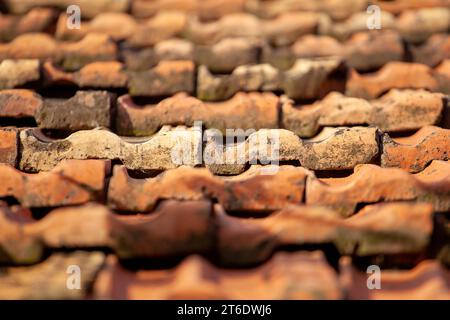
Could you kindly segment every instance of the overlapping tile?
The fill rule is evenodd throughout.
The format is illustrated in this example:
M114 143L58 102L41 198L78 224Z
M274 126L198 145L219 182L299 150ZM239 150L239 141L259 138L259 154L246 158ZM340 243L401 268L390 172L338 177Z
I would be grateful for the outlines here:
M379 153L378 140L378 130L374 127L359 127L345 128L326 128L320 134L309 140L302 140L292 132L284 129L262 129L250 134L247 138L235 143L223 144L221 136L217 137L216 132L206 131L207 141L205 148L204 160L207 167L216 174L237 174L244 171L248 163L255 164L259 162L266 164L281 163L291 161L299 161L302 167L313 170L340 170L351 169L359 164L372 163Z
M75 85L81 88L103 88L107 89L116 88L126 88L128 83L128 75L126 72L122 63L117 61L113 61L95 62L87 64L76 72L66 72L51 62L47 61L42 65L44 81L44 85L48 87L54 86Z
M233 177L215 177L208 169L200 168L181 167L174 170L166 171L153 178L141 179L136 179L129 176L125 167L115 166L108 190L108 203L110 207L119 210L134 211L141 212L151 210L157 204L158 200L168 199L189 200L216 199L227 211L270 211L279 209L288 203L297 204L303 201L304 189L306 177L312 173L303 168L291 166L282 166L275 174L267 174L263 166L254 166L241 175ZM255 196L255 188L259 189Z
M24 85L31 82L39 80L40 76L40 65L38 60L32 59L23 59L13 60L7 59L0 62L0 89L8 89L13 88Z
M444 60L438 68L432 69L425 65L413 63L395 62L391 62L385 65L378 71L374 73L362 75L352 69L347 83L346 94L350 96L372 99L377 97L389 90L394 88L401 89L425 89L430 91L448 93L446 83L449 76L445 61Z
M198 16L203 20L209 20L218 19L221 17L232 13L243 12L246 4L244 0L174 0L170 1L158 0L154 1L138 0L134 0L131 4L131 11L134 16L141 18L147 18L153 16L159 12L177 10Z
M18 141L19 132L16 128L12 127L0 127L0 163L5 163L10 165L14 167L17 163L18 155Z
M251 296L255 299L337 299L341 297L341 293L336 273L326 262L321 252L299 252L297 253L279 253L264 265L250 269L235 270L217 268L198 256L192 256L186 259L174 269L158 271L143 271L131 272L123 269L117 262L114 257L109 257L106 268L100 273L94 289L94 297L102 299L245 299ZM119 284L123 290L114 290Z
M402 169L396 168L384 168L374 165L365 165L357 166L354 173L350 176L342 178L326 178L322 179L312 178L308 179L306 190L306 204L312 204L331 206L345 215L353 214L358 204L374 203L385 201L416 200L433 204L434 210L444 212L449 210L450 203L449 192L449 171L450 163L443 161L435 160L425 169L419 173L415 174L411 174Z
M166 126L153 136L141 138L122 138L107 130L80 130L63 139L49 139L36 129L27 129L20 132L21 158L19 164L19 169L32 172L50 170L63 160L68 159L100 159L121 160L129 169L140 170L163 170L177 167L182 164L189 165L195 165L198 160L198 151L201 146L201 134L194 128L173 128ZM178 152L178 148L183 149Z
M2 14L0 17L0 42L8 41L12 40L20 34L46 31L51 25L55 17L55 14L53 10L49 8L36 8L31 10L23 16L12 15L8 15Z
M427 204L403 203L394 203L390 204L380 204L366 207L351 218L344 219L335 212L325 208L308 206L288 206L266 218L260 219L242 219L228 216L218 210L217 220L218 232L218 254L222 263L227 264L240 264L244 265L262 261L271 255L273 251L280 247L287 246L315 245L332 243L337 247L341 254L347 255L366 256L423 253L430 241L433 228L432 218L433 210L431 205Z
M201 121L203 126L220 130L225 134L227 129L243 129L276 128L278 124L279 106L279 98L271 93L238 93L232 98L223 102L212 103L204 102L188 95L180 93L170 98L165 99L155 105L140 106L135 104L130 96L126 95L119 98L117 105L116 128L118 134L138 136L153 134L164 125L184 124L192 127L196 121ZM251 119L246 117L251 114Z

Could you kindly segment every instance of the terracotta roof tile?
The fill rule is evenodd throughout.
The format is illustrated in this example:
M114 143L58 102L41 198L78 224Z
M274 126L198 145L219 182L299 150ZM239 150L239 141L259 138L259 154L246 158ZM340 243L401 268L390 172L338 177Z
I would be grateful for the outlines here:
M190 93L194 91L195 68L192 61L161 61L153 68L146 71L140 71L130 72L129 79L129 94L137 96L155 96L170 95L181 91Z
M346 94L352 96L364 98L375 98L387 91L394 88L401 89L426 89L432 91L439 91L447 94L447 91L441 91L441 85L444 85L444 81L439 77L445 77L449 75L445 69L441 70L437 68L434 70L425 65L413 63L397 62L390 62L382 67L379 71L369 74L360 74L354 70L351 70L347 85Z
M209 138L205 147L205 152L211 152L211 157L215 157L222 161L210 163L205 161L208 168L216 174L237 174L244 171L247 163L254 163L258 160L264 163L276 161L282 162L293 161L299 161L303 167L314 170L339 170L350 169L359 164L372 162L379 153L377 133L377 128L355 127L351 128L327 128L311 140L303 140L290 131L282 129L262 129L250 135L244 140L237 143L224 145L214 137L216 132L205 131ZM278 141L276 146L267 142L272 139ZM275 148L278 152L274 153Z
M55 14L53 10L48 8L36 8L31 10L23 16L11 15L6 15L2 14L0 17L0 41L11 41L20 34L38 32L42 32L49 28L55 17Z
M221 100L229 98L238 91L268 91L281 90L285 92L289 97L297 99L307 99L320 97L333 90L343 89L342 84L339 80L339 73L344 70L341 60L333 58L315 59L298 59L290 69L284 72L268 64L250 65L243 65L233 70L232 74L222 75L214 75L204 66L200 66L198 71L197 86L197 96L203 100Z
M290 130L303 137L313 137L323 126L361 125L366 124L373 125L386 132L392 132L419 129L423 126L437 124L441 119L444 109L444 96L439 93L432 93L422 90L405 90L401 91L394 89L379 99L370 101L358 98L349 97L337 92L330 93L322 100L311 105L295 106L293 102L288 100L282 105L282 119L283 127Z
M327 298L333 299L448 298L450 278L449 167L450 96L450 0L314 0L0 0L0 294L0 298L86 299L111 298L149 299L200 298L261 299ZM82 267L82 290L66 290L66 262ZM366 266L375 264L382 268L382 290L367 290ZM73 5L80 7L82 17L78 29L76 18ZM380 5L380 15L371 10ZM381 30L374 23L381 18Z
M131 11L134 16L142 18L145 18L156 15L159 11L168 11L177 10L199 16L201 19L206 20L218 19L223 16L230 14L244 11L245 7L245 0L168 0L158 0L154 1L142 0L134 0L132 3Z
M88 160L84 161L76 160L68 160L61 163L52 170L48 172L44 172L37 174L27 174L22 172L7 164L0 164L0 174L3 182L0 188L0 197L12 197L18 200L23 206L30 207L49 207L84 203L91 200L100 199L104 194L104 180L106 175L110 169L110 162L101 160Z
M271 93L238 93L228 100L223 102L203 102L195 98L180 93L163 100L157 104L141 106L136 104L128 94L118 99L117 105L116 128L118 134L139 136L153 134L164 125L175 125L181 123L191 127L195 121L201 121L206 128L213 128L224 132L228 129L234 128L244 129L274 128L278 127L279 98ZM245 117L251 113L251 119Z
M81 299L86 297L95 278L105 261L105 254L101 252L88 252L78 251L73 253L55 253L45 261L39 264L27 267L0 267L0 298L5 299ZM68 290L67 285L67 275L65 271L72 265L76 265L80 267L83 273L80 286L82 290Z
M0 222L4 231L0 239L0 246L12 262L18 264L22 263L39 262L43 257L44 249L49 248L57 249L66 248L78 249L83 248L111 248L121 259L138 258L161 258L194 253L208 253L213 244L213 233L212 204L206 201L198 201L184 202L168 201L163 203L149 216L122 216L111 213L106 207L96 204L89 204L84 206L55 209L42 219L35 222L22 223L9 220L4 212ZM16 245L19 236L27 240L27 246Z
M450 154L450 130L432 126L427 126L422 128L412 136L399 138L392 138L385 134L383 140L383 150L381 158L381 165L384 167L397 167L402 168L410 172L419 172L423 170L434 160L449 160Z
M12 12L18 14L24 14L33 8L51 6L64 10L71 5L78 5L81 9L83 17L90 18L95 16L105 11L110 12L121 12L126 11L130 3L130 0L98 0L94 1L86 0L5 0L4 3L7 9Z
M31 33L18 36L11 43L0 44L0 59L37 59L44 60L49 59L61 63L63 67L69 70L75 70L89 63L96 61L115 60L117 57L117 46L106 35L98 34L89 34L78 42L58 42L46 34L40 33Z
M120 159L129 169L142 170L160 170L174 168L179 165L174 161L173 150L179 143L184 143L188 146L191 154L183 158L184 164L194 165L197 160L197 151L201 142L201 136L194 129L174 128L166 126L153 136L140 139L128 139L122 138L107 130L80 130L63 139L49 139L38 130L32 128L21 131L20 135L21 155L19 169L27 171L41 171L50 170L62 160L69 159ZM143 155L153 155L149 157Z
M251 296L255 299L338 299L342 296L335 271L327 264L321 252L298 252L296 253L280 253L273 257L267 264L251 269L221 269L214 267L202 258L195 256L190 257L185 260L174 269L159 271L155 270L132 272L125 270L119 265L114 257L109 257L106 268L100 273L94 289L94 297L102 299L199 299L244 299ZM123 290L113 290L120 284ZM212 279L221 279L218 282Z
M445 269L435 261L431 260L424 261L411 270L381 270L381 288L377 290L369 290L366 285L367 281L367 273L359 270L352 266L350 258L346 257L341 259L341 282L346 288L348 299L392 300L446 300L450 299L449 271Z
M432 203L436 211L448 211L450 203L448 195L449 183L449 162L435 160L425 169L421 172L416 174L411 174L401 169L395 168L384 168L374 165L362 165L355 168L355 172L350 176L342 178L326 178L322 179L312 178L307 180L306 195L306 203L311 204L326 205L337 209L345 215L352 214L358 204L365 203L374 203L382 201L414 200Z
M130 211L147 211L152 209L159 200L166 199L189 200L215 199L228 211L268 211L280 209L287 203L297 204L303 201L304 188L306 177L312 173L302 167L283 166L274 174L267 174L263 167L254 166L241 175L233 177L221 177L215 176L208 170L204 168L198 168L182 167L164 172L154 178L136 179L129 176L125 167L116 166L113 171L113 175L110 181L108 193L108 203L114 209ZM258 189L257 196L254 195L256 186Z
M0 62L0 89L8 89L17 87L25 84L31 82L39 80L40 76L39 61L37 60L29 59L11 60L7 59Z
M0 127L0 164L5 163L15 167L18 157L18 130L12 127Z

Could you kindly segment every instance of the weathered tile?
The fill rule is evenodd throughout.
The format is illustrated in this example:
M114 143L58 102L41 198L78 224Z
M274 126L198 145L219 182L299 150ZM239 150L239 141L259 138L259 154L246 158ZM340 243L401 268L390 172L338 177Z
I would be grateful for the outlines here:
M27 59L11 60L7 59L0 62L0 89L8 89L13 88L24 85L31 82L39 80L40 76L40 68L38 60L31 59Z
M116 129L118 134L138 136L153 134L164 125L175 125L181 123L188 126L193 126L196 121L200 121L204 127L220 130L224 133L228 130L242 129L243 130L265 128L274 128L278 127L279 98L271 93L238 93L232 98L224 102L208 103L182 93L179 93L170 98L165 99L155 105L140 106L135 104L129 95L120 97L117 104Z
M194 91L195 68L193 61L161 61L154 68L144 71L134 71L129 73L129 93L134 96L157 96L170 95L181 91L191 93Z
M8 208L0 208L2 216L0 223L4 232L0 237L0 248L5 255L2 262L19 264L39 262L43 257L46 249L81 249L110 248L120 259L141 258L170 258L190 254L207 254L214 244L214 231L212 205L209 201L167 201L162 203L149 215L116 215L100 204L91 203L83 206L62 208L55 209L40 220L25 223L10 220L7 214Z
M344 215L353 214L358 204L375 203L382 201L391 201L414 200L433 204L434 210L444 212L449 210L450 204L449 186L450 182L450 163L443 161L434 160L425 170L416 174L411 174L402 169L396 168L384 168L374 165L361 165L356 167L354 173L350 176L342 178L327 178L319 179L311 177L307 182L306 193L306 204L323 205L335 208Z
M312 137L323 127L327 126L373 125L385 132L393 132L419 129L424 126L436 124L441 120L444 108L444 95L437 93L433 93L423 90L399 90L393 89L377 100L368 101L363 99L345 96L337 92L330 93L322 100L311 105L297 106L290 100L285 101L282 106L282 123L283 127L294 132L302 137Z
M72 253L55 253L46 260L39 264L25 267L6 267L0 268L0 295L1 299L29 300L30 299L86 299L90 291L98 273L104 264L105 260L105 254L99 251L89 252L76 251ZM80 278L79 289L70 288L70 285L78 285L75 281L70 283L70 276L73 271L72 266L78 266L83 274Z
M70 159L108 159L112 160L119 159L130 169L137 170L163 170L177 167L182 164L195 165L198 160L198 151L201 146L201 133L193 128L172 128L166 126L153 136L136 139L128 139L122 138L107 130L84 130L78 131L63 139L50 139L44 136L38 129L27 129L20 132L20 143L22 152L19 167L22 170L35 172L49 170L56 166L61 160Z
M425 65L413 63L397 62L390 62L382 67L378 72L360 75L356 70L351 70L347 84L346 95L364 98L375 98L391 89L425 89L431 91L440 91L440 81L438 77L438 70L434 70Z
M153 178L141 179L134 179L129 176L125 167L116 166L109 184L108 197L108 205L114 209L132 211L147 211L152 209L160 199L192 200L215 199L228 211L268 211L280 209L288 203L297 204L302 202L306 177L312 173L302 167L287 166L281 166L277 172L272 174L267 174L263 167L253 166L244 173L236 177L220 177L214 176L206 168L199 168L181 167L174 170L168 170Z
M407 254L424 252L430 240L433 227L433 207L429 204L411 203L380 204L367 207L351 218L344 219L332 210L321 207L307 206L287 206L265 218L257 219L245 219L228 216L220 208L216 209L216 221L218 236L217 244L218 248L217 253L222 264L231 265L244 265L261 262L270 257L277 248L287 246L325 245L331 243L337 247L341 254L361 256Z
M18 141L19 132L16 128L10 127L0 127L0 164L6 164L10 165L14 167L16 166L19 152L19 146Z
M202 258L197 256L188 257L174 269L158 271L153 270L132 272L122 268L113 256L108 257L107 266L99 275L94 287L94 297L100 299L238 299L339 299L342 294L339 287L336 273L327 263L322 253L317 251L315 252L278 253L268 262L258 267L249 269L220 269L212 265ZM122 290L117 290L119 284Z
M383 136L383 151L381 157L381 166L386 167L396 167L401 168L410 172L418 172L423 170L434 160L449 160L450 154L450 130L440 128L433 126L427 126L422 128L412 136L399 138L392 138L387 135Z
M396 26L403 38L412 43L419 43L425 40L433 34L437 33L446 32L450 29L450 9L445 7L441 7L439 8L425 8L417 10L408 10L402 12L396 22Z
M317 136L309 140L302 140L292 132L284 129L261 129L235 143L223 144L220 135L218 140L213 132L208 129L205 133L208 138L206 143L204 160L207 167L216 174L228 175L242 173L248 163L255 164L259 161L265 164L276 164L291 161L299 161L303 167L313 170L340 170L351 169L359 164L372 163L379 153L378 142L378 130L373 127L354 127L352 128L326 128Z
M417 266L410 270L388 270L381 269L381 288L374 290L370 290L367 285L369 276L366 272L359 270L351 264L351 259L345 257L340 260L340 267L341 273L340 277L341 283L347 294L347 299L382 300L446 300L450 299L450 288L448 280L450 276L449 271L445 269L437 262L433 260L427 260L420 262Z
M29 207L51 207L63 205L70 205L84 203L92 200L101 199L104 195L105 178L110 169L110 165L109 161L99 160L68 160L60 163L52 170L48 172L43 172L36 174L30 174L24 173L7 164L0 164L0 173L2 184L0 187L0 197L13 197L24 206Z
M94 1L86 0L5 0L4 2L7 9L16 14L22 14L36 7L44 7L53 6L65 11L69 5L79 5L83 17L91 18L103 12L122 12L126 11L130 4L130 0L98 0Z
M31 10L22 16L12 15L8 15L2 14L0 17L0 41L11 41L20 34L36 32L42 32L49 28L55 17L55 13L52 9L48 8L36 8Z

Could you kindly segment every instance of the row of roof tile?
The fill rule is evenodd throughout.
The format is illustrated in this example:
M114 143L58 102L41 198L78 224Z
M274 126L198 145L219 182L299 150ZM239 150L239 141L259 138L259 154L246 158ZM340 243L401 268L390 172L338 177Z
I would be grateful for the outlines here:
M287 165L280 166L275 173L267 174L265 166L253 166L241 175L232 177L214 176L208 169L200 168L182 167L166 171L152 178L131 178L124 166L115 166L108 186L105 182L110 170L109 160L65 160L50 171L33 174L23 173L6 164L0 164L0 173L3 183L0 189L0 197L16 199L21 204L28 207L52 207L85 203L89 201L107 199L108 206L123 211L145 212L153 209L161 199L200 200L208 199L218 201L227 211L246 212L264 212L282 209L285 205L305 203L315 205L324 205L335 209L345 216L352 215L360 204L388 201L414 200L431 203L436 211L445 212L450 210L450 201L448 191L450 187L449 162L436 160L420 173L412 174L397 168L384 168L371 164L357 166L352 175L340 178L318 178L310 171L304 168ZM256 185L258 190L255 195Z

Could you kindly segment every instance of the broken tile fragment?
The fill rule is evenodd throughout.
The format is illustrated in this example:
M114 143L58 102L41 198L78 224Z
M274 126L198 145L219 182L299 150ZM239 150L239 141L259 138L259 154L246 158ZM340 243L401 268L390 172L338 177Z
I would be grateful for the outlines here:
M302 202L306 176L312 173L302 167L282 166L275 174L267 174L263 167L253 166L244 173L236 177L216 177L208 169L200 168L181 167L174 170L168 170L154 178L140 179L135 179L129 176L125 167L115 166L108 190L108 204L112 209L142 212L151 210L160 199L193 200L216 199L228 211L268 211L280 209L287 203L297 204Z
M201 134L194 129L178 128L172 128L165 126L157 133L149 137L139 138L122 138L111 132L103 129L81 130L74 133L63 139L50 139L36 129L27 129L20 132L20 143L22 152L19 166L21 170L33 172L50 170L63 160L68 159L120 159L129 169L138 170L163 170L177 167L182 164L193 165L197 164L198 152L201 145Z
M419 172L423 170L434 160L442 160L447 161L450 157L450 130L432 126L425 126L418 131L413 135L406 137L392 138L387 135L383 135L383 151L381 157L381 167L395 167L403 169L413 173Z
M124 269L113 256L109 257L106 267L99 275L94 287L94 297L100 299L141 299L145 300L162 299L247 299L250 295L255 299L339 299L342 294L338 285L337 276L334 270L327 263L321 251L313 252L277 253L272 259L261 266L249 269L219 269L200 256L191 256L182 261L176 268L162 271L148 270L141 270L134 272ZM112 290L120 283L123 290Z
M135 104L130 96L126 95L119 98L117 104L116 129L118 134L123 135L143 136L153 134L164 125L170 125L183 124L191 127L199 120L205 128L213 128L221 131L225 134L226 130L243 129L241 130L278 127L279 98L271 93L238 93L232 98L224 102L208 103L180 93L170 98L165 99L155 105L140 106Z
M129 94L135 96L158 96L171 95L180 92L192 93L194 90L194 82L195 72L194 63L191 61L162 61L154 68L144 71L134 71L129 73Z
M71 253L54 253L46 260L38 264L30 266L8 267L0 267L0 299L32 300L33 299L86 299L90 291L98 273L104 264L105 260L105 253L98 251L89 252L78 251ZM68 289L70 282L68 276L73 273L72 266L78 266L82 272L79 289ZM74 286L78 285L75 281Z
M353 174L347 177L339 178L324 178L320 179L312 177L307 181L306 196L306 203L310 205L323 205L331 207L339 211L345 216L351 215L359 203L376 203L382 201L398 201L411 200L432 203L435 211L446 212L450 207L449 187L450 179L450 164L445 161L434 160L428 167L418 174L411 174L400 168L384 168L374 165L361 165L356 167Z
M104 179L110 169L109 161L99 160L68 160L60 163L52 170L48 172L43 172L36 174L30 174L24 173L7 164L0 164L0 173L2 184L0 187L0 197L13 197L22 205L28 207L51 207L63 205L70 205L84 203L92 200L101 199L104 195Z

